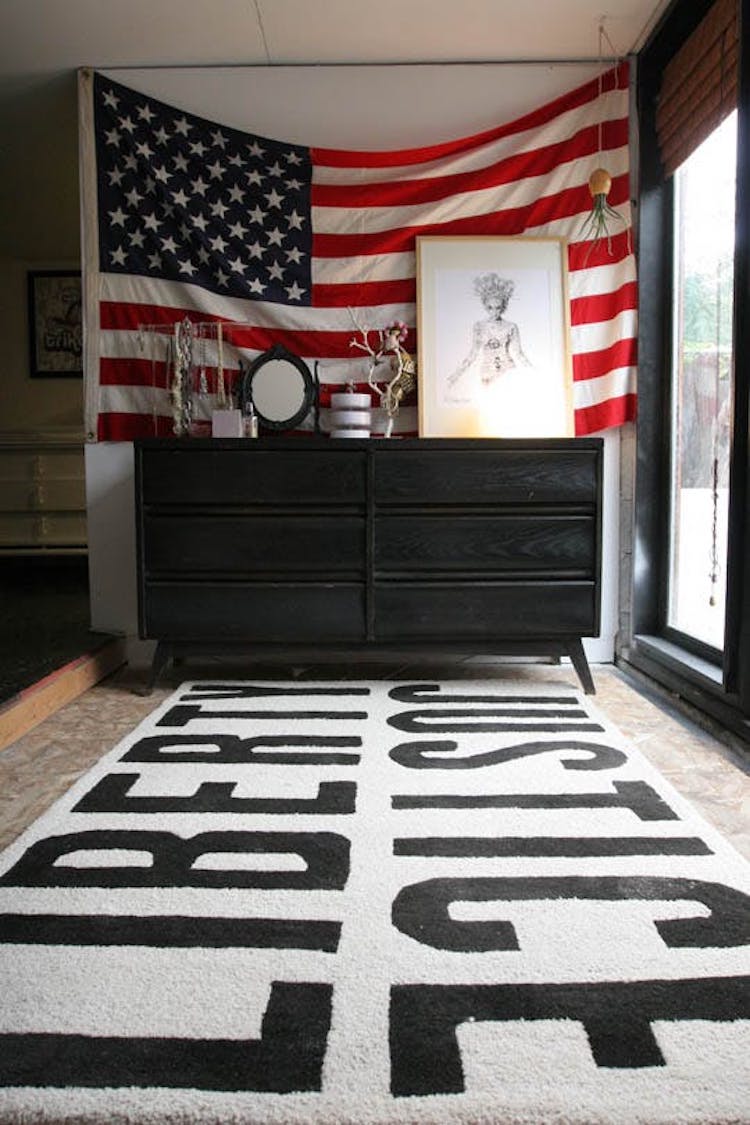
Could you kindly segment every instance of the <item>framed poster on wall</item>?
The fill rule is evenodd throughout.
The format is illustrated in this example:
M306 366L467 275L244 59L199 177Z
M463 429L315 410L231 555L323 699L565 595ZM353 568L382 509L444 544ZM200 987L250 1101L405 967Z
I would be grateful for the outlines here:
M419 434L426 437L573 437L572 368L570 347L566 239L554 238L465 237L425 237L417 238Z
M82 316L81 273L74 271L51 270L47 271L29 271L28 276L28 306L30 349L30 373L32 378L67 377L82 377Z

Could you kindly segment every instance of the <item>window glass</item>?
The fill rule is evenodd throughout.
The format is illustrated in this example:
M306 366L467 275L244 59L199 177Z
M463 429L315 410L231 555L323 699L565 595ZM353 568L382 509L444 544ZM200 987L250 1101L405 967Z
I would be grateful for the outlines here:
M671 487L671 533L667 625L714 649L723 650L725 612L730 434L732 403L732 335L735 228L736 116L733 112L675 173L674 321L673 332Z

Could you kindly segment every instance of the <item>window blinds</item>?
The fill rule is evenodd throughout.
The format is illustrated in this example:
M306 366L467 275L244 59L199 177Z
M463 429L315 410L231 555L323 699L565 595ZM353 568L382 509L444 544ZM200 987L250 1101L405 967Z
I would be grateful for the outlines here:
M656 126L662 161L667 174L671 175L737 105L739 20L737 0L716 0L706 16L673 57L665 69L657 105Z

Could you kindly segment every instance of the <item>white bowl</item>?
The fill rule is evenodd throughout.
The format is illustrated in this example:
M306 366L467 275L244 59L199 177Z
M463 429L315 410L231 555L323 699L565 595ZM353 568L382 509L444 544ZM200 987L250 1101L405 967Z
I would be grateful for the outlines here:
M334 409L369 409L371 406L371 397L369 394L344 392L344 393L331 393L331 407Z
M333 438L370 438L370 429L343 428L345 429L335 429L330 432L330 436Z
M336 428L344 428L348 427L361 428L370 426L371 418L371 409L365 410L331 410L329 415L330 425Z

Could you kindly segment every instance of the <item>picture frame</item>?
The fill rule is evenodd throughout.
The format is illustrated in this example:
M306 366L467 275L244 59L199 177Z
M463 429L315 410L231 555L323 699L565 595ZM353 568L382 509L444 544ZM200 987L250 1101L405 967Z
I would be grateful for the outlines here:
M569 437L574 435L573 392L566 238L486 236L422 236L417 238L418 401L420 437Z
M82 296L80 271L66 270L36 270L27 272L30 361L30 377L37 378L82 377Z

